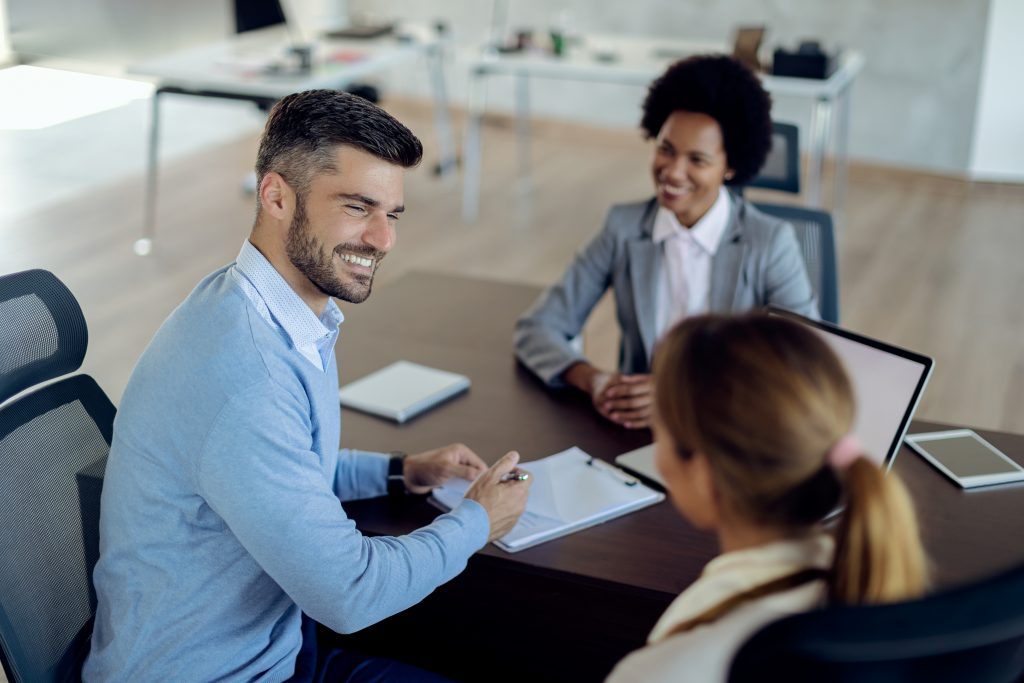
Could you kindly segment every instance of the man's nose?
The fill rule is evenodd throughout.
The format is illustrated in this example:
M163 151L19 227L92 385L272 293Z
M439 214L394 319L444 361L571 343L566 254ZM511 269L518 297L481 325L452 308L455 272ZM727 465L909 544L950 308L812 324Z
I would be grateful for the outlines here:
M378 213L371 218L369 224L363 234L363 241L365 244L383 252L389 251L393 246L395 239L395 234L394 229L386 214Z

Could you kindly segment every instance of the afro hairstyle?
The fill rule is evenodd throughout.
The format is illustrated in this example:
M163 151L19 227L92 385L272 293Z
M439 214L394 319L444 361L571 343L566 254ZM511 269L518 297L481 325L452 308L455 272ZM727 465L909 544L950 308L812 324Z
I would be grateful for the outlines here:
M718 123L722 133L728 166L735 172L726 185L744 185L757 175L767 157L772 142L771 100L758 79L749 69L732 58L724 55L698 55L676 62L651 84L644 102L641 127L648 139L656 138L665 122L673 112L680 110L708 115Z

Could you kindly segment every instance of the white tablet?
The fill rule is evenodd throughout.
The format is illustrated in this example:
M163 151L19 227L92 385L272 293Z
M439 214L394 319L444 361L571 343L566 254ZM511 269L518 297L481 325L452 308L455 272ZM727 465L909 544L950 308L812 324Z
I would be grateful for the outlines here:
M1011 482L1024 481L1024 469L969 428L908 435L905 440L910 447L944 474L963 488L969 488Z

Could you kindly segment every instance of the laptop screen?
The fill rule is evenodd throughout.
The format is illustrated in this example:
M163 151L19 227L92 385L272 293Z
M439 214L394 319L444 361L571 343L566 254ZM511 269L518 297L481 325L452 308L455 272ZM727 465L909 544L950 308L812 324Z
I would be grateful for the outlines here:
M856 400L856 414L852 433L863 447L865 454L888 469L892 466L933 367L931 358L823 322L815 321L779 308L769 307L767 312L805 324L818 334L838 355L851 379ZM654 444L617 456L615 463L633 473L664 486L655 464Z
M852 381L856 402L856 413L853 434L864 448L865 454L888 468L892 465L933 368L933 359L823 322L814 321L781 309L769 308L771 314L784 316L809 326L825 340L841 359Z

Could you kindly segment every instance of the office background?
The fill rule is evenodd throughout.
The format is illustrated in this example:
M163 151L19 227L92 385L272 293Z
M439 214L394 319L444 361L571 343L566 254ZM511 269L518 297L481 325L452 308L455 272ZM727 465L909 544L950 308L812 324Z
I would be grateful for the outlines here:
M970 183L969 177L1024 179L1024 144L1019 124L1024 108L1015 80L1024 55L1013 39L1024 27L1024 11L1016 0L863 0L839 6L807 0L700 2L641 0L630 2L508 2L506 27L559 28L582 33L612 31L728 42L737 24L767 24L769 46L815 37L829 47L862 50L868 63L854 87L850 150L854 162L839 233L842 318L846 325L937 357L937 371L918 414L925 419L1024 431L1024 350L1019 340L1024 318L1017 294L1024 289L1024 189L1018 183ZM94 336L86 366L117 402L135 359L161 321L202 275L233 258L252 221L253 199L241 192L241 180L251 166L262 115L248 104L170 97L164 117L157 254L143 260L130 252L142 219L142 180L149 90L110 95L118 104L43 127L0 130L0 271L46 266L65 279L82 301ZM639 88L538 82L533 93L532 177L525 181L516 174L510 86L496 78L489 87L492 113L486 120L481 217L473 226L461 223L458 179L437 180L424 166L408 178L409 217L404 218L399 245L381 270L381 286L412 269L438 270L543 285L555 280L574 250L598 227L609 204L649 195L648 148L635 131ZM56 0L6 0L5 24L9 47L28 61L116 75L134 60L227 35L232 27L231 3L188 0L173 4L91 0L67 5ZM458 124L465 99L465 62L491 29L492 4L450 0L428 2L348 0L350 13L372 19L444 20L451 29L453 58L447 73ZM376 78L387 106L413 126L435 157L436 141L423 71L410 69ZM607 301L585 336L591 354L612 363L615 328ZM42 85L40 92L4 89L5 110L15 111L56 88L61 106L67 103L67 85ZM777 117L805 122L803 106L779 99Z

